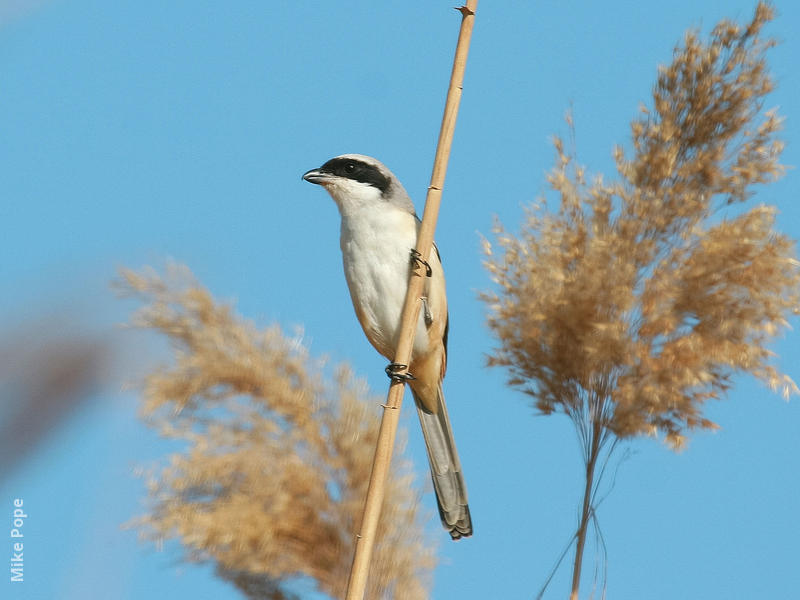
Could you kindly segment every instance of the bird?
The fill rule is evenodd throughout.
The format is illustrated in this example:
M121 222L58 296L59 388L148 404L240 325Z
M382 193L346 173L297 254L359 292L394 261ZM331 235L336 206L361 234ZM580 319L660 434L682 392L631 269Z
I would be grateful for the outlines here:
M359 154L344 154L330 159L321 166L303 173L303 180L324 187L337 205L341 217L340 242L345 277L357 318L368 340L381 355L393 362L398 340L401 316L411 271L418 263L425 267L427 277L406 380L414 398L425 442L438 509L443 526L454 540L472 535L473 531L465 484L442 389L442 382L446 369L449 322L444 275L438 249L435 244L428 261L423 261L416 249L420 220L415 211L413 203L400 181L386 166L374 158ZM391 377L407 366L390 363L386 373Z

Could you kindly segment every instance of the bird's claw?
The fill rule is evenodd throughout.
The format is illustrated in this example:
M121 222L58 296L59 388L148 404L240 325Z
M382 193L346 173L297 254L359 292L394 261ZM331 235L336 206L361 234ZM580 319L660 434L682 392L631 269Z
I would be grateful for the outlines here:
M414 375L407 371L408 365L400 363L391 362L385 369L387 376L394 382L407 382L417 379Z
M432 269L430 265L427 261L423 260L420 252L415 249L411 249L411 259L414 264L416 269L416 265L424 265L425 269L426 277L432 277Z

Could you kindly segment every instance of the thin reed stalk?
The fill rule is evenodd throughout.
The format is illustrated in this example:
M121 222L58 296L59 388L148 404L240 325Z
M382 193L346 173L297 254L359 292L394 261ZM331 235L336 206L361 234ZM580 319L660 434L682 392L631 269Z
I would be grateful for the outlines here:
M361 600L364 596L380 513L385 493L385 486L392 455L404 389L404 382L394 380L390 385L382 417L363 515L348 583L347 600ZM431 249L462 91L463 80L474 21L477 0L468 0L467 4L458 9L463 15L435 158L416 249L421 255L423 261L427 261ZM416 323L418 319L424 279L420 274L412 272L401 317L400 333L394 363L409 365Z

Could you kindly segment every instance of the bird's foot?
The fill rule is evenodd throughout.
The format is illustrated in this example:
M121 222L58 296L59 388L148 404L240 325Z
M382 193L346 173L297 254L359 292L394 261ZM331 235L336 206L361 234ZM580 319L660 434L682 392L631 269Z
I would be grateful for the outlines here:
M425 268L426 277L432 277L432 269L430 265L427 261L423 260L420 252L415 249L411 249L411 260L414 265L415 270L418 265L423 265Z
M407 382L417 379L414 375L407 371L408 365L400 363L391 362L385 369L387 376L394 382Z

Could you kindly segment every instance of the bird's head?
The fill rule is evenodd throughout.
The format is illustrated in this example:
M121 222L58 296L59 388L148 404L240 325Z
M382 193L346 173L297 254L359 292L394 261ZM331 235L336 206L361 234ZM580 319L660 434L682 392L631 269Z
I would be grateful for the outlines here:
M308 171L301 177L306 181L323 186L327 190L342 212L364 208L368 208L387 203L397 208L414 213L413 205L401 183L387 167L372 157L356 154L346 154L330 159L320 167Z

